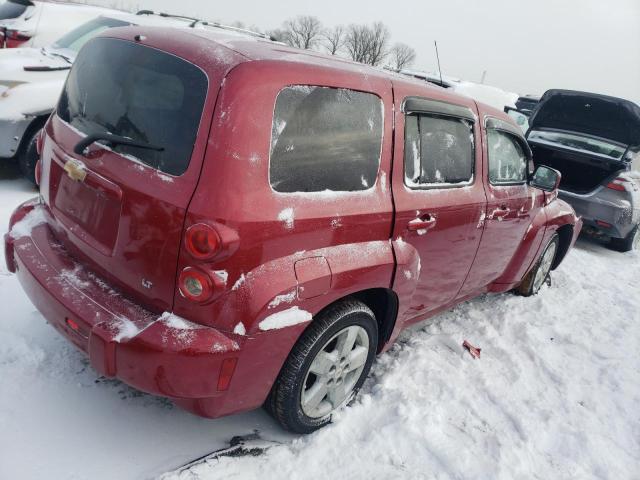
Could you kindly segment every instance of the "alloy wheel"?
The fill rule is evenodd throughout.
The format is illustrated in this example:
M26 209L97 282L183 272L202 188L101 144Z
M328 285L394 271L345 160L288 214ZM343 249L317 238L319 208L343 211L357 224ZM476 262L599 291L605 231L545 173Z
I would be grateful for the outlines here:
M318 352L311 363L304 382L300 400L301 407L305 415L311 418L318 418L325 417L348 401L365 367L369 351L369 337L365 329L357 325L352 325L341 330L334 335Z
M536 292L541 288L547 277L551 269L556 252L557 248L557 242L551 242L548 246L543 255L540 261L534 280L533 291Z

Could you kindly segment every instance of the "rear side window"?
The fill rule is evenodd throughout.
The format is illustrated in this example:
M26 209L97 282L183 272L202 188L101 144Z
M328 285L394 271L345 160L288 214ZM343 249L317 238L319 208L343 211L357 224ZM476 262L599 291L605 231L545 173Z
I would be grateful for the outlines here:
M488 129L487 131L489 164L489 179L492 184L505 184L522 183L526 181L528 160L523 148L513 136L507 133L498 130Z
M10 1L0 3L0 20L14 19L19 17L27 10L28 4L21 2L16 2L9 0Z
M474 152L473 125L470 121L458 118L433 115L408 115L405 119L405 184L410 187L441 187L462 185L470 183L473 179L474 167Z
M158 151L114 144L113 150L161 171L176 176L183 174L189 165L206 97L208 81L206 75L196 66L170 54L144 46L117 39L99 38L91 41L82 49L70 73L58 106L58 116L86 135L106 132L127 137L137 141L162 147L163 151Z
M310 86L292 86L282 90L277 97L272 130L270 165L270 182L273 189L279 192L360 191L373 187L379 170L383 130L383 109L381 99L375 95L351 90Z

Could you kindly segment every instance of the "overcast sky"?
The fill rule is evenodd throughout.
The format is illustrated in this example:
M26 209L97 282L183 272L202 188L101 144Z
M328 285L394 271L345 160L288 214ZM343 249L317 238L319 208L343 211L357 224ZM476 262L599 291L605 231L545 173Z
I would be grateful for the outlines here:
M382 21L388 25L394 41L404 42L414 47L419 54L414 67L433 71L437 69L433 41L438 40L443 73L473 81L480 81L483 71L487 70L486 83L523 94L540 94L549 88L569 88L619 96L640 102L640 0L316 0L283 0L279 1L249 0L218 1L198 0L88 0L88 3L132 9L141 8L180 13L229 23L236 20L268 29L278 27L284 19L298 15L315 15L327 26L342 24Z

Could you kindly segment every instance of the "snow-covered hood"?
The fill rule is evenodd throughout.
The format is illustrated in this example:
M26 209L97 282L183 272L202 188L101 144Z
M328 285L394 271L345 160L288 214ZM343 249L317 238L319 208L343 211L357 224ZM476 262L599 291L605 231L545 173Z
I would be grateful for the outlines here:
M30 48L17 48L15 49L0 49L0 87L13 87L20 84L56 80L54 79L66 78L71 65L63 59L43 54L42 49Z
M20 120L26 117L45 114L53 110L64 85L70 66L64 59L50 56L43 53L40 49L26 48L0 50L0 120Z
M575 91L554 89L546 92L529 120L530 129L550 128L595 136L626 145L640 145L640 106L630 101L614 97L591 93Z

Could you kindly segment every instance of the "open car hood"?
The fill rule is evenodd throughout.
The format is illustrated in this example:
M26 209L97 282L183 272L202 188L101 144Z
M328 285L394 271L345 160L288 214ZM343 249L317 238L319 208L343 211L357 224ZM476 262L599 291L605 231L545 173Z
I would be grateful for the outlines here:
M555 129L596 136L626 145L640 145L640 106L630 101L614 97L584 92L554 89L546 92L529 120L530 130L546 128Z

